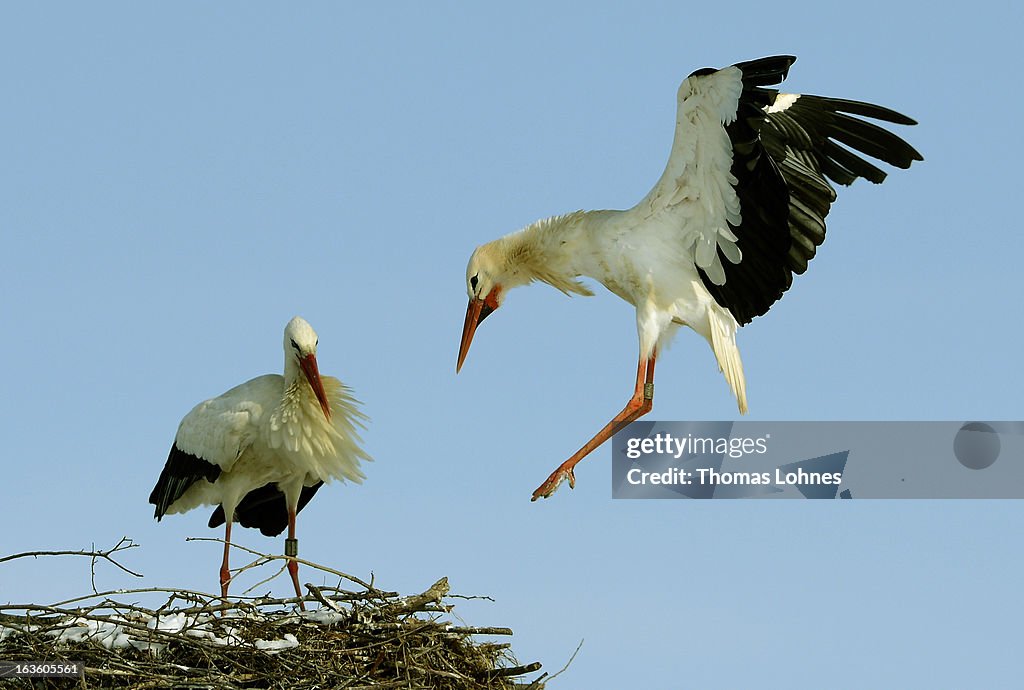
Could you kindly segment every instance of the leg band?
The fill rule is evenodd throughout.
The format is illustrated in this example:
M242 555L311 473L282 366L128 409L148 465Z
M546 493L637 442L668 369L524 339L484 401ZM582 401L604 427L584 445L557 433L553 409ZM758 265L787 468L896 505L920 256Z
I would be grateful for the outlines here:
M285 556L293 558L297 557L298 551L298 539L286 538L285 541Z
M643 395L645 400L653 400L654 390L654 386L653 382L645 382L643 390Z

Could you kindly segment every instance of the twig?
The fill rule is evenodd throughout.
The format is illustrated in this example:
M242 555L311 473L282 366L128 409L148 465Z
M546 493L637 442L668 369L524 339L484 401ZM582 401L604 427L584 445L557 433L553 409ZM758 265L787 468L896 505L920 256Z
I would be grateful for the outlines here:
M575 658L582 647L584 641L582 638L579 644L576 649L561 670L552 675L548 679L548 681L552 680L567 670Z
M394 605L397 612L412 611L418 611L423 609L426 605L436 603L440 605L443 599L448 594L450 587L446 576L436 582L424 592L418 595L410 596L400 600Z
M191 590L153 587L153 588L119 589L102 592L76 597L53 604L53 606L63 606L101 597L108 597L116 595L124 595L154 593L172 593L171 602L176 598L186 599L191 597L197 600L220 600L219 596L208 593ZM262 598L257 597L237 597L241 599L248 599L259 602Z
M446 631L450 633L469 635L496 635L513 636L513 630L505 627L473 627L469 626L457 627L448 627Z
M111 555L120 552L140 546L127 537L123 537L113 548L103 551L87 551L83 550L77 551L64 550L60 551L36 551L19 553L0 557L0 563L28 557L36 558L42 556L86 556L91 558L94 566L96 558L105 559L123 571L135 577L144 577L139 573L135 572L118 562Z
M489 671L485 674L488 679L500 677L510 677L534 672L538 670L543 666L538 662L534 662L529 664L506 668L501 668Z
M300 558L281 555L269 555L232 542L230 546L257 556L260 556L268 560L292 560L302 565L346 579L370 591L376 591L372 584L367 583L356 577L340 571ZM187 537L185 541L203 541L224 544L224 540L219 538L199 537Z
M314 586L306 582L305 587L317 601L339 614L344 613L343 611L336 603L325 597L320 588Z
M550 680L549 674L545 672L535 679L528 685L522 690L543 690L547 681Z
M449 594L448 598L468 600L483 600L491 602L495 602L495 599L489 596L483 595L469 595Z
M275 579L281 575L285 570L287 566L284 563L275 573L254 584L243 591L243 594L247 594ZM236 574L231 576L231 583L244 570L259 565L263 565L267 563L267 561L263 559L258 559L243 568L239 570Z

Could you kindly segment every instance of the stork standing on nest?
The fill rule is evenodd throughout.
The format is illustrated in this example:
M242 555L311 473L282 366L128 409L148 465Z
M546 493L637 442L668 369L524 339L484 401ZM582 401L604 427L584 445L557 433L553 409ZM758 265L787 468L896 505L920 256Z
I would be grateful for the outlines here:
M708 68L693 72L679 87L675 136L666 169L650 193L630 210L579 211L542 220L477 248L469 260L466 277L469 300L457 363L460 371L478 325L502 304L508 290L538 280L569 294L592 295L577 277L590 276L635 307L640 350L634 393L622 411L554 472L534 493L532 498L549 497L566 478L574 486L574 466L622 427L652 409L655 360L681 325L693 329L708 342L743 414L747 411L745 380L736 338L737 329L768 310L791 285L793 273L802 274L825 237L825 218L837 194L829 181L847 186L860 176L879 184L887 174L859 154L905 169L922 156L907 142L863 117L901 125L915 125L912 119L886 108L862 102L807 95L786 94L764 87L782 82L796 58L776 55L717 70Z
M225 524L225 541L220 575L221 595L226 598L230 580L229 555L232 522L237 521L244 527L258 528L265 536L277 536L288 527L285 551L288 571L303 608L298 578L296 516L324 483L336 479L363 482L360 461L372 459L360 448L361 440L356 428L366 421L347 387L334 377L320 376L316 359L317 335L308 322L297 316L288 323L284 331L285 375L271 374L257 377L193 408L181 421L165 466L149 498L158 521L166 514L182 513L202 505L218 505L208 524L212 528Z

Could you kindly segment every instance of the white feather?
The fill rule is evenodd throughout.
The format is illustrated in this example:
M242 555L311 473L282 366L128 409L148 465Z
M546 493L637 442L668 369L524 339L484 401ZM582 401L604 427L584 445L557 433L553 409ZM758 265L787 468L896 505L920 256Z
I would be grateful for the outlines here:
M770 114L787 110L790 107L800 98L800 94L784 93L778 93L773 104L764 108L765 112Z
M679 87L676 127L671 153L662 176L648 195L633 209L647 218L665 216L675 233L678 243L716 285L725 284L725 274L718 253L719 247L730 262L738 263L741 254L729 225L739 226L741 222L740 203L734 188L738 180L731 173L732 145L724 126L734 119L742 86L742 74L738 68L730 67L708 75L687 77Z

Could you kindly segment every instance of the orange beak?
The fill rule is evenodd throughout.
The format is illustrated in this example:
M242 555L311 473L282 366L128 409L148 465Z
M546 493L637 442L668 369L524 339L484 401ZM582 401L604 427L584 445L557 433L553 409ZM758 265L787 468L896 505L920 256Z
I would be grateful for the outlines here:
M330 406L318 371L317 361L313 353L299 359L300 367L307 379L327 419L330 420L331 416Z
M496 300L491 297L497 293L493 290L486 300L474 298L469 301L464 326L457 363L456 373L460 371L466 357L476 330L480 323L497 308Z

